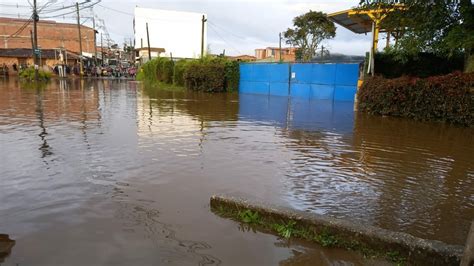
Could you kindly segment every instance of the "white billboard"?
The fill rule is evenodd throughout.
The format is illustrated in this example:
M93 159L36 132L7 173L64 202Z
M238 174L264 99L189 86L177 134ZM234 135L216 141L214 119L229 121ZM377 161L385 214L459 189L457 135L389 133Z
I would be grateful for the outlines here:
M150 41L150 47L157 48L165 48L165 56L169 57L172 52L173 58L199 58L201 53L201 43L202 21L203 14L207 18L206 14L188 12L174 11L135 7L135 14L134 24L135 36L135 48L148 47L147 41L146 22L148 26ZM206 51L207 43L207 23L204 23L204 48Z

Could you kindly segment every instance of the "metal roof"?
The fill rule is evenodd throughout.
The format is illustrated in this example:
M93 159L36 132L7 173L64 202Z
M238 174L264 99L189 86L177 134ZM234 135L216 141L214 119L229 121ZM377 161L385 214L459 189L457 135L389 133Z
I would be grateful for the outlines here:
M32 57L32 49L26 48L0 48L0 57L9 57L24 58L28 58ZM53 59L59 57L57 56L59 55L55 54L55 49L42 49L41 52L41 58L46 59ZM79 57L78 55L69 51L67 51L67 58L70 59L78 59Z
M328 13L328 18L334 22L348 29L353 32L358 34L371 32L372 28L372 20L367 14L363 14L349 15L350 12L354 12L354 9L346 10L329 14Z

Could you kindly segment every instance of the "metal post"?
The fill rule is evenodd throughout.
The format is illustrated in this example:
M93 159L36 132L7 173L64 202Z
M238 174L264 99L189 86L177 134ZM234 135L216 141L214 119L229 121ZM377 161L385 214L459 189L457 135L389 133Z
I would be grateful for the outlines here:
M104 63L104 58L103 45L103 41L102 32L100 36L101 36L101 57L102 63L101 65L105 64Z
M82 50L82 44L81 29L80 20L79 9L79 5L76 1L77 24L78 26L79 47L79 57L80 61L79 68L79 73L82 78L83 72L82 68L83 68Z
M205 22L207 22L207 18L206 20L205 15L203 15L202 18L202 23L201 40L201 58L205 57L204 56L204 43L205 27Z
M37 52L38 48L37 27L37 23L39 19L37 12L37 1L35 0L33 2L33 33L34 38L33 39L33 51L34 61L35 77L35 81L38 81L38 76L39 78L38 71L39 65L38 60L38 56Z
M95 62L95 66L97 66L97 56L96 37L97 32L95 26L95 18L93 15L92 19L93 23L94 39L94 50Z
M375 52L376 46L375 48L376 43L376 39L375 28L376 30L375 22L373 22L372 25L372 46L370 55L370 59L369 63L370 65L369 72L370 72L373 77L374 75L374 62Z
M279 34L279 62L282 62L282 40L281 31Z
M151 52L150 41L149 36L148 23L146 23L147 40L148 46L148 56L150 62L151 60Z

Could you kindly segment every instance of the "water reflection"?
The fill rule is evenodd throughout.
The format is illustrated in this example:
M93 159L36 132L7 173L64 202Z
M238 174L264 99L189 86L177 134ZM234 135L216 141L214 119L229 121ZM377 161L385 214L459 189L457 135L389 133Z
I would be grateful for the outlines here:
M54 81L47 88L20 89L14 78L0 85L0 184L0 229L15 236L19 240L9 259L24 264L53 264L50 256L40 255L55 253L54 259L65 263L86 258L98 264L128 265L130 261L149 263L158 262L194 263L277 264L297 264L306 261L299 252L309 253L300 248L275 245L276 237L269 235L243 234L236 229L234 223L209 214L208 201L211 194L236 193L280 205L289 205L303 210L347 218L462 245L467 231L466 222L474 217L473 164L473 130L354 114L351 103L298 101L287 98L230 94L204 94L192 92L142 89L136 82L92 81ZM311 247L317 258L340 258L316 247ZM42 245L41 240L48 238L50 245Z
M5 260L10 254L15 244L15 240L10 239L9 235L5 234L0 234L0 263L3 263Z
M292 151L291 164L285 170L288 202L296 208L372 224L394 230L407 232L422 237L441 240L462 245L474 213L474 165L471 156L474 152L474 133L472 129L458 128L447 125L420 123L404 119L384 118L361 114L354 115L352 103L319 101L296 101L283 97L274 97L250 95L240 95L240 119L253 121L261 124L277 126L278 135L291 140L283 143L286 148ZM458 226L451 226L455 222Z

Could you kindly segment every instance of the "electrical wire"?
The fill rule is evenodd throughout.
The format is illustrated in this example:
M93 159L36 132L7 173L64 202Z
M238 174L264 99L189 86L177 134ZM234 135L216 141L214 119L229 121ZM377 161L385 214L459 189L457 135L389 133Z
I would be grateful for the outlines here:
M5 38L8 39L15 37L22 32L23 32L23 31L33 20L33 16L31 16L29 20L28 18L28 21L23 24L17 31L10 35Z
M234 37L243 41L248 41L248 38L238 35L228 30L227 30L223 27L217 24L213 23L210 21L208 21L208 23L216 28L218 28L223 31L229 34L234 36ZM268 45L268 42L261 41L253 39L252 42L260 43L260 44L264 45Z
M210 26L209 28L223 41L231 48L236 51L240 54L244 54L241 51L234 47L228 42L218 33L216 29L215 30L211 24L207 24Z
M118 10L113 8L107 7L101 4L99 4L97 5L105 9L106 9L119 13L127 15L134 17L134 14Z

